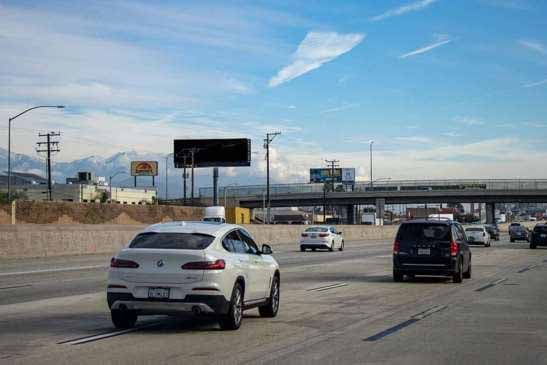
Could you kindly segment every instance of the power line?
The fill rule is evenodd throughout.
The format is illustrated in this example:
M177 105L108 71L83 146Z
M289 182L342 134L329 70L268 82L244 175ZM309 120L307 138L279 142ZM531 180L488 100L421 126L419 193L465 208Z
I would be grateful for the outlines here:
M48 190L48 200L52 201L52 190L51 167L51 154L56 152L60 152L59 145L59 141L52 140L53 137L60 137L60 132L50 132L42 135L41 133L37 136L41 137L45 137L46 141L37 142L38 147L35 152L42 153L47 153L47 168ZM45 145L47 149L39 149Z

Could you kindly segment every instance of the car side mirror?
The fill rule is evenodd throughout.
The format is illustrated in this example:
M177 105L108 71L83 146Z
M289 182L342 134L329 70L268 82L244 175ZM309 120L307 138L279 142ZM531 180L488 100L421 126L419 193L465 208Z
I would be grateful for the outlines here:
M273 252L271 246L267 245L268 244L263 244L262 247L262 254L269 255L271 255Z
M342 235L342 232L339 231L338 234L341 235Z

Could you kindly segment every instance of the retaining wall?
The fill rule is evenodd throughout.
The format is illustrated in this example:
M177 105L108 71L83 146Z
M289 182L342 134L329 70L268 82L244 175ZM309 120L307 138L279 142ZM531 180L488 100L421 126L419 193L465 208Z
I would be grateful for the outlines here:
M18 224L16 225L0 225L0 258L19 258L93 254L113 254L126 245L139 230L143 229L146 225L110 225L100 224L92 225L76 224L52 225ZM259 244L267 243L273 246L283 243L294 242L295 246L301 233L305 226L289 225L245 225ZM396 226L375 227L363 226L338 226L338 230L342 231L346 240L368 239L373 240L392 239L395 234Z

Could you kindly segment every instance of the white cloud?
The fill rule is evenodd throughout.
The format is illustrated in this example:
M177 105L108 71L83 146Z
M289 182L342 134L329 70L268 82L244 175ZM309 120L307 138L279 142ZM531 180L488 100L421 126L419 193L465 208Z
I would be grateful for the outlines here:
M407 13L421 10L429 6L438 1L439 0L422 0L416 2L407 4L393 9L388 10L381 14L370 18L371 21L379 21L388 18L402 15Z
M407 136L403 137L395 137L395 140L402 142L409 143L431 143L431 139L423 136Z
M459 116L454 118L455 122L469 126L474 126L483 125L484 123L485 122L480 119L475 117L467 116Z
M404 59L410 57L428 52L436 48L452 42L452 40L450 39L445 39L436 42L432 44L425 46L399 56L400 59Z
M461 134L455 131L450 131L442 133L443 136L454 138L463 136Z
M366 35L357 33L352 33L342 34L334 32L309 32L300 44L292 57L293 59L292 63L286 66L279 71L276 76L272 77L269 82L269 87L275 87L320 67L324 64L333 60L343 54L348 52L360 43Z
M524 88L527 88L534 87L542 85L547 84L547 79L539 81L530 83L523 85Z
M518 43L522 46L545 55L547 55L547 46L544 44L538 41L534 40L519 40Z
M360 106L357 104L346 104L336 107L330 108L320 111L320 114L325 114L337 112L346 110L354 108Z
M547 123L533 122L524 122L523 125L527 127L538 128L547 128Z

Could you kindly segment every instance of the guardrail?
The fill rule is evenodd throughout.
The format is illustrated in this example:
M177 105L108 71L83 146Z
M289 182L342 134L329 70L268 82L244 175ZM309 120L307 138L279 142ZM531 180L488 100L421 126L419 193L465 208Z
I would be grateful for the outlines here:
M547 190L547 179L453 179L451 180L404 180L372 183L364 181L355 182L353 185L347 184L336 184L334 191L329 191L329 194L340 192L364 192L425 191L500 190L500 191L517 190ZM275 184L270 186L270 195L317 193L322 193L326 185L321 183L297 183L293 184ZM223 198L225 194L231 199L245 197L262 197L266 190L265 185L249 185L247 186L232 186L219 188L219 196ZM199 194L200 198L209 198L213 196L213 187L199 188Z

